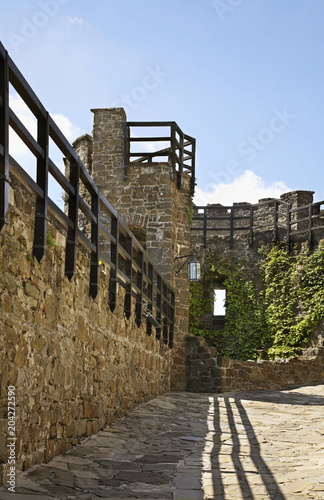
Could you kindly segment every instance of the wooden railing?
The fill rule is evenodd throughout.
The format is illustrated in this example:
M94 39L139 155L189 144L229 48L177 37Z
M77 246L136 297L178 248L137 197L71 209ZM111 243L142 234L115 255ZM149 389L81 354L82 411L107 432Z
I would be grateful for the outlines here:
M321 232L324 237L324 212L321 208L324 201L317 202L292 209L290 204L278 199L272 199L256 204L247 204L228 206L217 205L199 206L194 206L191 231L196 235L201 234L204 248L208 245L208 235L224 236L228 235L229 246L233 247L235 235L245 234L248 244L252 246L256 235L266 231L272 232L272 239L275 243L280 240L286 242L288 251L291 243L301 239L307 241L311 247L313 245L315 232Z
M165 158L166 162L170 163L171 169L171 177L176 174L177 178L177 185L180 190L183 184L183 174L190 175L190 184L191 192L194 193L195 181L195 139L183 133L176 122L124 122L124 176L127 177L128 164L132 163L138 163L153 162L158 158ZM132 135L132 129L143 128L152 128L154 127L165 128L168 130L167 135L161 136L138 136ZM145 143L150 144L159 142L165 142L168 144L166 148L157 150L152 152L137 152L132 150L132 146L136 143Z
M36 195L36 210L33 252L38 261L42 260L47 252L47 229L49 212L62 223L67 232L65 263L65 273L71 280L76 271L76 259L78 242L82 243L91 254L89 293L93 298L97 297L99 284L99 266L104 263L110 270L109 287L109 304L112 311L115 309L117 300L117 284L122 285L126 290L124 309L127 317L131 316L132 296L135 303L137 325L139 326L145 317L147 333L151 334L152 328L151 314L159 325L155 327L156 337L172 347L174 318L175 296L173 288L166 282L145 251L115 210L101 193L73 148L59 129L0 43L0 231L4 231L8 223L10 174L14 176ZM9 130L10 126L37 159L36 181L34 181L9 153ZM34 138L9 106L9 85L10 83L34 115L37 121L37 139ZM70 163L70 175L68 180L48 155L50 138ZM48 187L50 174L64 190L66 202L66 214L49 197ZM91 225L90 238L78 229L78 222L81 211ZM82 194L86 188L86 194L81 196L79 187L82 181ZM84 200L91 200L90 205Z

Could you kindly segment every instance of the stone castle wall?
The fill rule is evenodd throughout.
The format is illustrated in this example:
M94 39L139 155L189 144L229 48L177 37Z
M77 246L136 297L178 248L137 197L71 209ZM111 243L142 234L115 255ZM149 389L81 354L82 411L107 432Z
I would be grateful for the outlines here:
M1 370L0 459L4 476L7 450L7 414L6 399L8 386L16 386L16 443L17 471L27 469L35 464L50 460L53 456L66 451L136 405L170 389L170 349L154 337L146 335L146 326L137 327L134 314L127 320L124 313L124 289L119 288L117 306L113 314L108 305L108 285L109 271L103 267L100 277L100 288L96 301L89 297L89 282L90 262L86 250L79 246L77 252L77 274L70 283L64 274L65 233L54 220L49 220L48 253L40 265L32 255L35 209L35 197L14 179L10 191L10 222L6 230L0 237L0 302L1 306L0 331L4 334L1 338L0 362Z
M17 407L16 448L17 470L24 470L67 450L138 404L169 390L181 390L215 392L243 389L272 389L294 384L324 380L324 350L317 347L316 356L283 362L242 362L214 356L216 352L204 339L188 335L189 285L185 267L178 273L183 261L175 258L195 252L203 253L201 236L192 232L190 245L190 213L191 203L190 178L184 175L182 188L178 189L170 163L133 163L127 166L127 176L124 175L124 145L123 124L127 118L121 108L95 109L93 137L86 134L74 142L75 149L101 191L128 225L164 276L176 291L174 345L171 350L160 340L146 334L146 325L136 326L134 297L131 317L127 319L124 313L125 290L119 286L117 306L112 314L108 304L109 269L101 266L99 294L95 300L89 297L90 260L87 250L79 245L77 252L77 270L72 282L64 274L65 231L54 218L49 220L48 253L40 265L31 255L34 236L35 197L14 178L10 190L10 225L0 237L0 328L4 333L0 354L1 368L0 463L6 463L7 402L7 386L16 386ZM252 248L243 231L231 249L228 244L228 233L210 236L207 248L236 259L248 257L257 264L259 242L271 242L273 235L272 230L256 233ZM87 218L81 214L79 222L80 229L88 236ZM89 195L81 182L80 189L86 203L90 203ZM69 167L66 161L67 177Z
M219 204L212 204L200 209L195 209L191 237L192 245L203 247L204 208L207 216L207 222L206 247L232 253L239 252L250 256L256 254L259 247L276 241L287 242L287 230L290 226L290 245L307 241L309 237L309 224L310 206L313 202L313 191L298 190L282 194L279 200L268 198L260 200L258 204L252 205L248 203L234 203L232 207L225 207ZM323 236L324 212L320 207L324 204L316 204L312 207L312 244L316 246ZM230 243L231 211L234 215L232 246ZM289 220L287 213L288 207L290 209ZM249 219L252 211L252 221Z
M210 346L205 339L192 336L187 336L186 365L187 391L221 392L235 390L278 389L293 385L323 381L324 373L323 323L313 339L312 346L304 356L280 361L242 361L216 356L214 347ZM230 233L223 228L229 228L229 216L232 208L215 205L207 206L208 227L216 229L207 233L206 247L204 244L202 231L191 231L191 245L197 252L202 263L213 251L217 262L218 256L234 266L243 261L250 281L258 287L260 256L259 252L260 246L274 243L274 199L260 200L261 204L253 207L254 224L252 241L250 240L249 219L239 219L234 222L234 228L247 226L247 230L234 230L232 246L230 246ZM285 204L289 203L291 211L290 218L292 230L298 234L291 236L291 243L303 245L308 242L309 214L309 205L313 203L313 191L294 191L283 194L280 198ZM312 242L315 247L323 237L323 212L317 204L312 209L312 215L320 215L312 221L314 230L312 234ZM285 241L287 231L284 226L287 222L287 207L279 204L278 221L283 227L279 227L277 234L277 241ZM208 312L203 315L200 322L200 328L208 330L219 330L219 318ZM234 213L236 217L249 216L251 204L234 204ZM214 282L205 284L212 295L216 289L224 288L222 281L215 278ZM193 220L193 227L203 227L202 220ZM213 220L212 217L226 217L226 219ZM198 217L204 217L202 208Z
M247 361L235 360L215 355L215 347L209 346L205 339L188 334L187 339L186 361L187 377L187 390L191 392L223 392L239 390L271 390L282 389L292 386L322 382L324 378L324 347L309 348L303 355L297 358L290 358L286 360L270 361Z
M191 204L190 179L186 174L183 178L183 187L178 190L172 166L168 162L132 163L127 166L127 176L124 175L124 137L123 124L127 120L123 108L93 109L94 114L92 163L90 167L94 181L104 195L114 207L143 246L154 263L176 291L175 306L174 344L171 354L171 388L181 390L185 390L185 336L188 332L189 302L189 286L185 267L179 274L175 273L184 261L175 261L176 257L190 254L190 225L188 210ZM83 155L89 158L87 151L91 147L86 136L75 144L80 149L83 143Z
M309 243L309 207L313 202L313 191L298 190L282 194L279 198L285 205L278 202L277 220L278 224L276 234L274 230L275 211L274 206L274 199L270 198L259 200L259 204L253 206L248 203L234 203L234 216L239 218L233 222L234 228L232 245L230 245L230 218L231 207L225 207L219 204L207 205L206 209L208 221L207 226L211 230L207 232L206 246L203 240L203 208L198 215L196 208L193 216L199 216L201 220L193 220L192 228L200 228L199 232L194 229L191 232L191 248L195 250L201 261L204 262L207 256L214 252L215 256L220 256L229 263L235 264L240 261L245 261L249 275L249 280L258 287L259 274L258 270L261 257L259 251L262 246L273 244L275 240L287 243L287 203L291 208L290 221L291 230L290 241L290 249L296 244L302 246ZM314 248L324 238L324 211L315 205L312 209L313 218L312 222L312 244ZM211 312L203 315L200 326L202 329L211 330L218 329L213 326L215 318ZM211 295L214 289L224 289L222 282L215 280L214 284L209 284ZM252 238L249 226L249 215L251 207L253 208L253 225ZM215 219L222 216L224 219ZM245 229L238 230L241 226Z

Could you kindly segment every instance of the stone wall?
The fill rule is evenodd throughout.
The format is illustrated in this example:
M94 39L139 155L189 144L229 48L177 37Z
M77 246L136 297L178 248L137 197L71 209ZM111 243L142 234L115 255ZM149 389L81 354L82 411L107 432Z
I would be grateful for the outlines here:
M175 261L177 256L190 254L190 226L188 210L191 205L190 178L184 174L182 189L177 189L176 176L170 164L165 162L139 163L132 163L127 166L127 176L124 175L124 137L123 124L127 120L123 108L93 109L94 116L93 137L93 158L92 171L93 179L104 195L122 217L148 253L163 275L176 290L175 308L174 344L171 355L171 389L185 390L185 336L188 331L188 320L189 286L185 267L179 274L175 273L184 261Z
M191 248L195 250L201 262L204 263L209 255L214 252L216 258L220 256L229 263L236 265L239 261L244 262L250 280L258 288L259 278L259 266L261 258L259 251L262 246L274 244L274 198L261 199L258 204L253 206L253 235L252 240L248 219L251 207L250 203L233 203L234 215L239 218L234 221L233 243L230 247L230 218L231 207L225 207L219 204L207 205L208 228L213 229L207 232L207 239L205 248L203 240L203 208L198 215L196 208L193 216L199 216L201 220L194 220L191 228L200 228L200 230L191 230ZM279 199L286 204L289 204L292 211L290 218L292 233L290 237L290 244L291 250L296 243L301 247L308 245L309 205L313 203L313 191L296 190L282 194ZM314 249L324 237L324 213L319 206L314 206L312 210L313 216L320 215L312 220L313 231L311 236ZM286 242L287 230L287 207L279 202L277 216L278 223L277 232L277 241ZM206 313L202 318L200 328L208 330L216 330L217 318L211 313ZM212 297L214 289L223 288L223 280L207 283ZM241 227L246 229L237 230Z
M296 190L282 194L277 202L277 213L275 209L275 198L260 199L258 204L254 205L244 202L234 203L232 207L225 207L217 203L206 206L207 222L207 236L206 247L224 251L230 248L230 229L231 225L230 216L233 209L233 216L238 219L233 220L233 235L232 248L233 252L247 252L251 255L255 254L261 245L272 243L276 237L277 241L286 241L287 233L287 225L290 224L290 244L308 241L309 217L309 207L313 202L313 191ZM192 245L203 247L204 208L195 209L191 235ZM323 236L324 213L319 204L312 208L312 215L317 217L313 218L312 223L313 230L312 235L312 243L316 246ZM290 220L287 219L287 203L290 208ZM253 223L250 227L250 210L253 214ZM277 217L276 235L274 230ZM319 230L315 229L319 225Z
M48 238L48 253L40 265L32 255L35 209L35 198L22 185L13 179L10 194L9 225L0 237L0 314L1 348L0 353L1 379L0 447L1 475L5 475L7 418L7 408L6 399L8 386L16 386L16 443L17 471L27 469L37 463L50 460L54 455L64 452L136 405L170 389L170 349L152 336L147 336L145 322L138 328L133 314L128 321L124 313L124 288L119 288L117 306L113 314L108 305L108 286L109 270L101 268L99 293L95 301L89 297L89 255L80 245L77 250L77 272L71 283L64 275L65 233L54 220L50 220Z
M188 335L187 340L186 362L187 372L187 390L191 392L223 392L239 390L272 390L281 389L291 386L322 382L324 378L324 347L318 347L306 350L304 355L297 358L290 358L286 360L270 361L242 361L216 356L214 347L209 346L205 339L199 337Z

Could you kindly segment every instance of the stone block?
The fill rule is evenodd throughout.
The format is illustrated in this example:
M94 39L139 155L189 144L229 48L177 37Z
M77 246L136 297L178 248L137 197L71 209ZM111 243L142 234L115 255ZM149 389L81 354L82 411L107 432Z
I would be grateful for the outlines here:
M16 366L21 367L26 366L27 362L27 357L28 351L26 346L22 347L19 347L14 359L14 362Z
M38 289L28 281L27 280L24 284L24 290L26 295L31 297L35 299L39 299L40 295L40 293Z
M87 401L84 401L83 408L84 406L84 418L88 419L99 418L100 414L100 405L97 403L91 403Z

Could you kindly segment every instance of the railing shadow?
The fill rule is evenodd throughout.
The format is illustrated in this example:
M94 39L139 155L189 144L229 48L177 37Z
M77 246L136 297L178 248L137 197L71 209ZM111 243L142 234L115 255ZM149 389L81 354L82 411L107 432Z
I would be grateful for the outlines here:
M228 421L231 432L232 440L232 450L231 454L232 462L235 468L239 484L243 498L253 498L253 494L246 475L241 462L240 455L241 447L239 435L236 427L234 418L233 411L228 398L224 398L224 400L226 407ZM252 444L251 446L251 456L252 454Z
M253 484L250 484L248 475L254 474L258 476L262 482L270 498L278 500L286 500L278 485L274 476L262 457L259 443L255 432L240 398L224 397L213 397L214 419L213 425L214 429L214 441L210 459L211 463L211 474L213 486L211 490L209 485L204 485L204 479L202 479L202 487L204 498L211 499L225 500L227 498L226 493L229 483L231 487L236 486L240 492L240 498L254 500ZM234 412L240 416L241 423L244 427L244 437L247 436L250 452L248 456L244 451L243 453L241 441L242 437L238 431L237 425L239 425L234 416ZM246 471L246 462L249 458L257 471Z
M202 476L202 488L203 498L223 500L227 498L227 489L237 488L237 497L249 500L260 497L260 490L271 499L282 500L286 498L280 488L272 471L262 456L256 429L254 429L244 405L243 401L252 401L283 405L305 406L310 405L324 405L324 397L299 392L293 393L282 391L269 391L243 392L229 394L210 397L209 416L213 413L214 419L209 425L209 431L213 427L213 443L210 448L210 457L205 463L210 463L209 480L204 481L204 472ZM212 488L209 481L212 480Z

